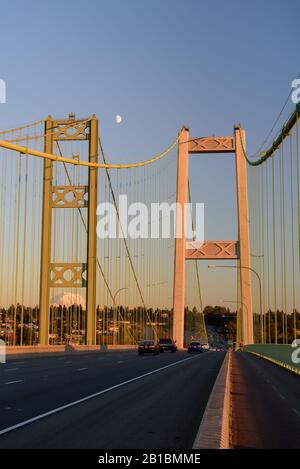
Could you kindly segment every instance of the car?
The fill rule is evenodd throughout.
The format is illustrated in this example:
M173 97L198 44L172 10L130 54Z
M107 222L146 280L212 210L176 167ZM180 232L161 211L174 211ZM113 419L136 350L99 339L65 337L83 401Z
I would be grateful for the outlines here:
M159 349L160 352L169 351L173 352L173 353L177 351L177 349L176 342L174 341L170 338L163 338L158 341L158 345Z
M140 342L138 348L138 355L143 355L146 353L151 353L154 355L160 354L159 353L159 346L152 340L144 340Z
M203 351L209 351L210 349L210 347L208 343L201 343L201 344Z
M204 351L200 342L196 341L193 341L189 344L187 352L190 353L203 353Z

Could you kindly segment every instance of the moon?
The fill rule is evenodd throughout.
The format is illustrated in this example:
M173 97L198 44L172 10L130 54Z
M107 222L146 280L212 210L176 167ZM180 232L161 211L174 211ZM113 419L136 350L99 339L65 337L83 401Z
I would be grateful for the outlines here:
M115 117L115 121L118 125L119 124L122 122L122 117L120 115L116 115Z

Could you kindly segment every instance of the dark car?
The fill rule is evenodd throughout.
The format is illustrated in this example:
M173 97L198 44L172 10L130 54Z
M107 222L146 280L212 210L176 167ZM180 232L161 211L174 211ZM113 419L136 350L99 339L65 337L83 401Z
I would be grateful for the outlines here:
M193 341L189 344L188 349L188 353L203 353L204 351L200 342L194 341Z
M143 340L145 341L141 341L138 347L138 353L139 355L143 355L146 353L152 353L153 355L157 355L159 352L159 346L152 340Z
M175 342L170 338L166 338L164 339L160 339L158 343L159 349L160 352L169 351L173 352L173 353L177 351L177 347Z

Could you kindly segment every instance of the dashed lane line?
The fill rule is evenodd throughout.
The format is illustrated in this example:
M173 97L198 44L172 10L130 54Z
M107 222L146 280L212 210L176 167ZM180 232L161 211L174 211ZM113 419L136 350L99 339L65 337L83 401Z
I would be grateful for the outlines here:
M294 408L292 409L295 414L299 417L300 417L300 412L296 409Z
M14 380L16 381L12 381L4 383L5 385L9 385L23 382L25 380Z
M40 420L63 411L67 409L81 404L82 403L90 400L117 389L144 378L175 366L179 365L188 361L194 360L199 358L198 354L197 356L189 357L172 363L143 374L122 382L97 392L89 395L77 400L61 406L52 410L18 423L12 426L0 430L0 435L3 435Z

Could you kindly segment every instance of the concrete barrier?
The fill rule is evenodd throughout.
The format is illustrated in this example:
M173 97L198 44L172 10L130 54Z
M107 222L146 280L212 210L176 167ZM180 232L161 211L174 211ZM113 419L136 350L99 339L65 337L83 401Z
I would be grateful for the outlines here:
M230 350L226 355L217 377L209 399L195 440L193 445L193 449L230 449L230 395L231 367L232 353Z
M252 344L244 347L244 351L248 352L272 362L296 374L300 375L300 344L294 346L286 344Z
M6 346L6 357L11 359L23 357L22 358L42 357L51 356L60 356L72 354L88 353L92 352L99 353L103 353L107 351L133 350L138 347L135 345L95 345L91 346L85 345L77 345L69 344L65 345L60 345L42 346L38 345L28 346Z

